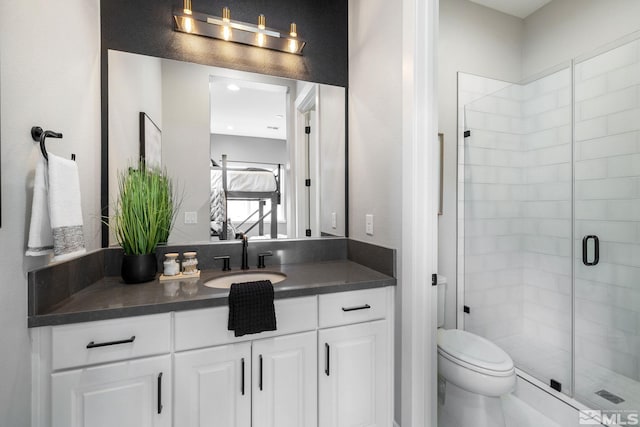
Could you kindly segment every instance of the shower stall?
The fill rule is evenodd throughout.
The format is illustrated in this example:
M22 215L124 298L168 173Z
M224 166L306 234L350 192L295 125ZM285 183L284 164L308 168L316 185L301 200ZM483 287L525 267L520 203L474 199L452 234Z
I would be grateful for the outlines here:
M598 52L575 60L519 85L463 74L459 75L458 246L458 327L486 337L508 351L518 368L591 408L613 410L640 410L640 40L628 39Z

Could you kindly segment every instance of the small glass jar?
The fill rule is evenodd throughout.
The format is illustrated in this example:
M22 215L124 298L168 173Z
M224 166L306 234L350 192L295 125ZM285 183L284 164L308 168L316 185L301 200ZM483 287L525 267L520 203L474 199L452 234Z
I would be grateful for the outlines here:
M197 253L195 252L184 252L183 255L183 259L182 264L183 274L189 275L190 274L196 274L198 270L197 269L198 260L196 259Z
M173 276L177 275L180 271L179 265L177 261L179 253L167 253L164 260L163 265L163 274L166 276Z

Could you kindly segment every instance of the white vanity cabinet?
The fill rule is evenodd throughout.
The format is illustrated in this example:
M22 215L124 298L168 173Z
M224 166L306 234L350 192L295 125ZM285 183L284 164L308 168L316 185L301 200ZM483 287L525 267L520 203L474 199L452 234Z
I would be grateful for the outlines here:
M391 304L393 300L387 289L375 289L324 295L319 296L320 329L318 333L318 383L319 427L379 427L392 425L392 372L393 360L391 335L393 326Z
M37 328L31 329L33 402L32 427L319 427L392 427L393 305L393 287L387 287L275 300L277 330L239 337L227 330L228 307L224 306L151 315Z
M320 364L319 374L319 427L333 427L337 426L352 427L360 426L367 427L378 427L391 425L388 402L391 398L389 378L391 366L387 353L389 344L386 321L376 321L318 331Z
M245 342L183 352L175 354L175 421L174 425L184 427L251 427L251 342Z
M253 427L317 427L317 358L317 335L315 330L311 332L269 338L253 342L253 367L252 371L253 383L253 405L252 409L253 419Z
M32 426L53 427L105 427L109 426L140 427L171 427L173 418L172 406L171 313L40 328L32 330L33 353L32 357L33 405Z
M315 331L182 352L175 354L175 425L189 427L314 427L317 423L316 335Z
M171 412L171 359L169 355L147 358L61 372L52 374L51 383L52 427L170 427L172 419Z
M237 337L227 329L228 307L219 307L175 313L175 426L208 427L317 427L317 379L316 375L318 307L317 296L275 300L277 330Z

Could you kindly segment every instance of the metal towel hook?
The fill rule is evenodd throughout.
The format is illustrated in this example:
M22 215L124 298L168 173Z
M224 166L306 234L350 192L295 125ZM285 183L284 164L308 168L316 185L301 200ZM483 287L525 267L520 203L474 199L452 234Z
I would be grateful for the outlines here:
M46 138L57 138L61 139L64 134L55 132L48 130L44 131L41 127L37 126L31 127L31 135L34 141L39 142L41 151L44 158L48 161L48 154L46 149L45 142ZM71 159L75 161L75 154L72 154Z

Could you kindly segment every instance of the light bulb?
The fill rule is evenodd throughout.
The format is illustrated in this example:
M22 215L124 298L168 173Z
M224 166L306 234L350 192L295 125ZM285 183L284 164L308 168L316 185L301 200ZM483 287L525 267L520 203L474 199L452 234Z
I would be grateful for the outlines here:
M184 18L184 24L185 30L187 33L191 33L193 30L193 19L189 17L188 18Z
M229 41L232 35L232 33L231 29L228 25L224 25L222 29L222 36L224 40Z
M188 15L192 15L192 0L183 0L183 13Z
M266 37L264 33L260 32L258 33L257 34L257 42L260 47L262 47L265 45L266 41Z
M258 17L258 28L261 30L265 30L266 26L266 19L264 15L262 14L261 13Z
M293 53L297 52L298 48L298 41L295 39L289 39L289 51Z
M222 11L222 20L224 24L222 30L222 36L224 40L228 41L231 39L232 35L232 31L230 25L228 25L231 21L231 13L229 7L225 6Z
M297 36L297 27L295 23L291 23L290 26L290 32L289 47L289 51L293 53L297 52L298 48L298 42L296 38Z

